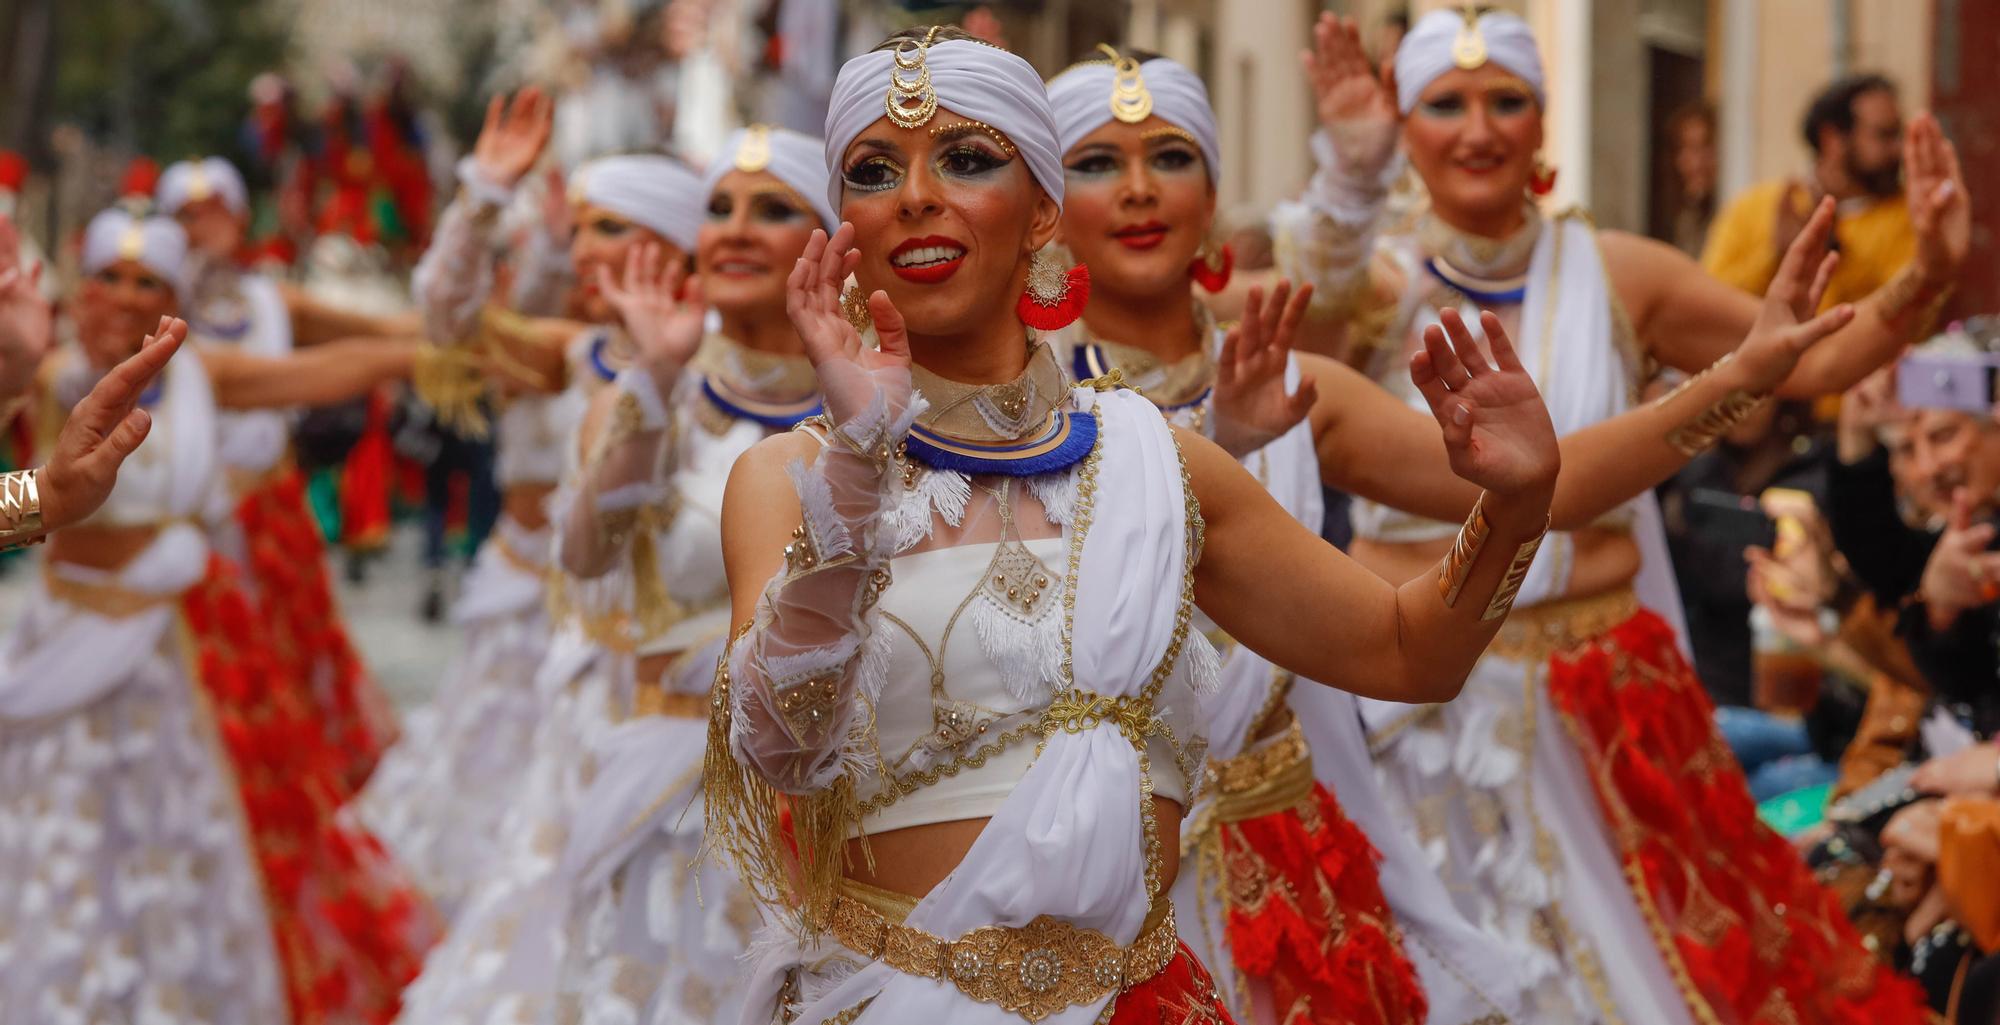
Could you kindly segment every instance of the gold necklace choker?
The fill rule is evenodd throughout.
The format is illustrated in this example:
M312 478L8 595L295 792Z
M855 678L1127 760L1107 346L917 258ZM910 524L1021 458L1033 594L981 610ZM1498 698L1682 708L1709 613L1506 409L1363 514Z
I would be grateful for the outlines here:
M1491 281L1503 281L1525 276L1541 233L1543 218L1538 208L1529 203L1524 208L1524 223L1506 237L1496 239L1467 232L1447 224L1432 211L1427 213L1419 220L1417 231L1419 243L1424 253L1469 277Z
M1069 399L1070 385L1053 350L1045 341L1031 340L1026 368L1013 380L999 384L975 385L948 380L918 365L912 365L913 385L931 404L917 422L927 431L950 438L988 444L1014 442L1046 429L1056 409Z

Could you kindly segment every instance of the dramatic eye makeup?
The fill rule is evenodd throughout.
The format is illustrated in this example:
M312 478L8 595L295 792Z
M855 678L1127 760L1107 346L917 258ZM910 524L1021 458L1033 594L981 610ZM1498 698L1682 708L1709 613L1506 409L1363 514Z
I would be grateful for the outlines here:
M889 154L891 147L883 143L865 140L857 147L858 151L842 171L843 186L858 192L878 192L894 188L900 183L905 173L904 166Z
M1116 175L1122 170L1123 162L1118 153L1108 146L1094 146L1088 148L1065 163L1065 170L1069 175L1081 178L1096 178Z
M1455 117L1465 112L1466 102L1464 96L1457 92L1448 92L1432 98L1419 100L1416 110L1430 117L1443 118Z
M785 193L777 190L768 190L751 196L752 219L760 223L782 225L795 223L808 217L807 211Z
M1011 163L1013 148L996 130L977 122L962 122L934 129L931 134L934 140L935 165L941 174L962 178L982 177Z

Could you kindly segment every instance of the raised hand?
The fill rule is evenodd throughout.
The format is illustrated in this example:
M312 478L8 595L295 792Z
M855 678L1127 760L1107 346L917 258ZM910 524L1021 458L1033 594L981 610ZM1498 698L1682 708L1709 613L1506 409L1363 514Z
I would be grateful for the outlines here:
M1952 284L1969 250L1971 230L1969 198L1954 145L1946 138L1934 116L1926 112L1914 119L1907 130L1904 149L1905 186L1911 221L1917 235L1916 268L1924 283L1934 290Z
M1301 61L1314 94L1318 121L1328 134L1345 169L1358 176L1378 178L1395 154L1401 122L1389 68L1378 74L1370 64L1362 48L1357 20L1323 12L1313 28L1313 47L1301 53Z
M598 267L598 287L638 349L640 364L652 374L663 396L670 394L672 383L697 351L703 338L705 312L698 278L690 280L681 261L665 261L662 246L649 242L628 248L621 276L614 280L608 268Z
M1824 197L1801 232L1791 243L1765 296L1758 317L1734 356L1745 377L1745 387L1753 394L1770 394L1793 370L1808 348L1851 322L1855 313L1852 304L1843 304L1814 316L1840 257L1827 249L1833 230L1834 200Z
M1973 503L1969 492L1962 488L1951 495L1951 509L1946 529L1933 549L1921 576L1919 590L1933 627L1939 630L1947 629L1964 611L2000 601L2000 554L1987 551L1995 536L1995 527L1989 523L1975 523L1972 518Z
M1317 398L1315 381L1303 377L1296 392L1287 393L1286 375L1297 329L1310 301L1313 287L1308 283L1292 293L1290 281L1279 281L1267 304L1261 288L1251 288L1241 320L1227 333L1218 360L1214 392L1215 441L1239 459L1271 442L1307 417Z
M39 290L43 266L22 267L19 262L19 239L13 221L0 214L0 404L25 394L43 357L51 345L53 324L52 311Z
M1424 330L1424 348L1412 357L1410 374L1443 431L1452 469L1458 476L1496 494L1514 494L1552 488L1561 462L1559 444L1550 416L1530 375L1526 372L1497 315L1484 312L1480 322L1493 356L1490 364L1456 310L1445 309L1440 323Z
M141 396L187 337L187 323L177 318L162 318L157 330L143 341L140 350L111 369L70 412L47 463L40 470L39 492L45 527L52 530L80 521L100 507L115 485L120 466L145 438L152 424L149 412L135 408Z
M526 175L539 158L551 135L553 124L553 102L540 88L529 85L509 100L502 94L490 99L483 126L474 146L474 161L480 172L495 184L511 189Z
M851 223L843 222L830 239L823 230L816 229L787 280L787 313L799 333L817 373L828 411L836 423L845 424L863 414L880 394L891 411L900 412L910 403L910 348L905 322L885 292L877 290L867 298L867 307L878 337L878 348L868 348L842 309L841 294L844 283L862 257L853 244L855 232Z

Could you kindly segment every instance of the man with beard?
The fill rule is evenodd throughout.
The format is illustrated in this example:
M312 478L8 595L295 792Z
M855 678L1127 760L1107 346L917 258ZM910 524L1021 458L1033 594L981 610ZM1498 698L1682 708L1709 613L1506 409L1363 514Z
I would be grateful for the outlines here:
M1803 136L1815 154L1809 180L1785 178L1754 186L1733 200L1714 222L1701 262L1714 277L1754 294L1764 293L1789 245L1823 196L1832 195L1838 203L1834 247L1842 257L1823 299L1823 309L1859 300L1884 284L1912 258L1916 239L1902 190L1903 124L1895 84L1881 75L1865 74L1836 80L1816 97L1803 118Z

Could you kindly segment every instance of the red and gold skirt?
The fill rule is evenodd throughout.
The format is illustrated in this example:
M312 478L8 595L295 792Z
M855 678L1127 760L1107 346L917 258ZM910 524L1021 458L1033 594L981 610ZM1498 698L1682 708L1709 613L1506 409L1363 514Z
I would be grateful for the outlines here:
M338 762L336 777L349 797L357 792L397 734L393 710L349 641L326 570L326 548L306 500L304 478L289 465L242 489L236 513L248 551L248 565L280 667L291 679L309 681L319 727Z
M1397 1025L1425 1020L1426 998L1386 904L1376 867L1380 857L1363 831L1346 818L1333 794L1314 779L1310 752L1295 721L1287 730L1234 758L1212 763L1209 776L1217 798L1194 837L1198 891L1205 907L1218 897L1226 920L1225 938L1238 978L1256 983L1268 993L1278 1021L1290 1025ZM1250 1006L1249 993L1238 994L1238 1008Z
M1116 999L1108 1025L1233 1025L1233 1020L1224 1006L1209 974L1192 952L1183 944L1167 966L1147 981L1128 987Z
M197 674L212 705L224 748L232 766L261 873L268 912L295 1025L329 1022L388 1022L396 1016L402 989L415 977L438 928L430 908L371 835L338 813L348 794L339 774L343 763L318 727L318 714L254 611L233 564L212 555L206 577L182 599Z
M1600 616L1597 628L1571 629L1590 618L1575 614L1588 600L1516 612L1495 648L1503 654L1511 639L1540 647L1512 653L1536 662L1546 658L1550 699L1583 758L1631 889L1697 1021L1727 1025L1796 1022L1818 1025L1915 1025L1929 1020L1923 993L1914 982L1882 966L1847 920L1834 894L1818 884L1795 848L1759 821L1744 775L1715 728L1711 703L1663 619L1643 608L1621 619Z

